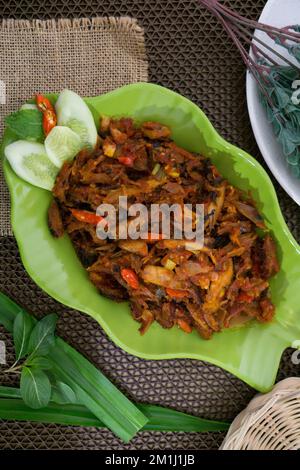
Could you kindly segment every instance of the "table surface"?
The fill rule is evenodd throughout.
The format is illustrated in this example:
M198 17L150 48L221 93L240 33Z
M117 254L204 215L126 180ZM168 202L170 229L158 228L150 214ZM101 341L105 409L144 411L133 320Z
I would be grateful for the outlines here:
M239 55L215 20L193 0L119 0L115 1L107 0L50 0L30 1L0 0L0 17L29 19L90 16L127 16L136 17L145 30L146 45L149 61L149 80L172 89L186 96L199 105L226 139L243 148L264 164L255 142L250 125L245 100L245 70ZM84 315L66 308L47 296L29 279L22 266L15 241L12 237L0 238L0 289L38 316L55 311L59 314L58 333L98 366L110 379L132 399L143 402L160 404L207 418L232 420L247 404L256 392L233 376L217 367L200 361L190 360L147 361L129 355L112 344L96 322ZM142 432L128 444L124 445L108 431L91 428L79 428L29 423L17 423L0 421L0 449L34 448L65 449L217 449L224 438L224 433L166 433ZM298 207L272 177L284 216L296 239L300 242L300 212ZM241 13L254 19L258 17L266 0L225 0ZM287 350L283 356L277 380L298 374L299 367L291 363L291 350ZM13 379L0 374L0 384L13 385ZM0 330L0 336L9 339L4 330Z

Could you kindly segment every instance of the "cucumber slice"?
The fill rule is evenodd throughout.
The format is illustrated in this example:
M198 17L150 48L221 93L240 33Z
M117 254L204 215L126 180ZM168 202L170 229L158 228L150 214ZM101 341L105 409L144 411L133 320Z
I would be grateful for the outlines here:
M65 126L55 126L50 132L46 138L44 143L47 154L52 163L58 167L61 167L64 161L73 159L82 148L82 144L79 135L69 128Z
M66 89L61 92L55 105L57 116L57 124L60 126L66 126L73 130L77 134L78 134L81 140L83 148L94 149L97 142L97 131L92 113L87 105L79 95L72 91Z
M17 175L26 181L34 185L48 190L52 190L56 176L59 170L48 158L44 145L39 143L31 142L23 140L14 142L5 147L4 153L10 164Z
M28 103L23 104L20 108L20 110L38 110L38 107L34 104Z

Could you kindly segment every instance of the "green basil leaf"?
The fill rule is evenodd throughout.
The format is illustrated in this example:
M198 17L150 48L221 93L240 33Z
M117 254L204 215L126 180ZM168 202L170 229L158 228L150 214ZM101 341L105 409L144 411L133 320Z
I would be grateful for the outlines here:
M274 120L274 111L267 103L266 109L267 119L269 123L272 123Z
M295 165L292 165L290 166L292 174L296 177L299 178L300 176L300 171L299 166Z
M47 406L50 400L51 394L51 385L46 373L38 369L33 368L23 367L21 375L20 388L22 398L25 404L30 407L34 409L42 408Z
M300 137L298 129L296 129L292 121L287 121L285 126L286 128L286 135L289 140L294 143L299 145L300 143Z
M65 383L58 381L52 386L52 390L51 401L58 404L74 404L78 403L78 401L75 393L70 386Z
M291 67L282 66L280 67L277 66L272 68L272 70L277 74L279 78L284 80L282 81L293 81L294 79L295 69Z
M15 349L16 357L16 363L23 357L27 354L31 332L34 326L32 319L29 315L21 311L16 317L13 326L13 337Z
M44 134L42 124L42 114L39 110L29 109L20 110L11 114L5 118L5 122L6 126L10 128L20 139L31 140L42 142L44 141Z
M284 108L289 104L290 100L290 96L278 85L275 89L275 92L278 106L280 109Z
M286 128L284 127L283 126L280 133L278 136L278 140L281 144L283 148L283 152L285 156L287 156L294 152L297 147L297 146L290 138L290 134Z
M275 134L277 137L278 138L281 133L283 125L282 124L278 118L277 114L275 118L274 116L274 119L272 123Z
M300 62L300 49L299 44L294 44L296 45L291 45L288 49L289 53L299 62Z
M58 318L56 314L50 314L40 320L36 325L32 331L29 342L29 346L28 350L31 355L46 355L51 347L55 344L55 339L54 334L56 323Z
M52 368L52 364L50 360L43 356L35 356L31 358L29 356L28 360L25 363L26 366L34 367L43 370L49 370Z

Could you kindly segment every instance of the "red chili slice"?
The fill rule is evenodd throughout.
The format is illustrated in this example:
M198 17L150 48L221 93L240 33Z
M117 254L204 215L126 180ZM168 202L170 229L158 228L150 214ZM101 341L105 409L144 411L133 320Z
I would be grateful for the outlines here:
M121 268L121 275L125 282L133 289L138 289L139 287L139 281L138 277L135 272L131 269L127 268L123 268L122 270Z
M71 209L70 209L72 213L73 216L79 221L87 223L92 225L96 225L100 222L106 220L102 217L98 215L91 212L85 210Z
M189 294L187 291L183 290L178 290L170 288L166 288L166 293L171 297L178 300L182 299L188 296Z
M43 129L45 133L45 135L48 135L51 130L56 126L57 122L57 117L53 106L48 98L43 95L37 93L36 98L36 103L38 108L43 114Z

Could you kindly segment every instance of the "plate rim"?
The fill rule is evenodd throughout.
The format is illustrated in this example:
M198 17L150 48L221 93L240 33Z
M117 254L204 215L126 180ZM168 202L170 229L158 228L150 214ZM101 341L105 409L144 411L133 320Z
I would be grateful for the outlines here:
M247 107L252 130L258 147L269 169L279 184L291 198L295 201L298 206L300 206L300 178L299 181L299 193L293 190L286 181L282 178L282 174L274 161L270 156L267 145L261 135L259 124L255 118L255 113L256 107L254 101L254 94L256 90L256 85L249 70L246 71L246 95ZM267 18L265 18L274 6L279 0L268 0L265 5L259 17L258 21L267 22ZM282 153L282 157L284 160L284 156ZM294 177L291 173L290 177ZM254 35L257 31L255 29Z

